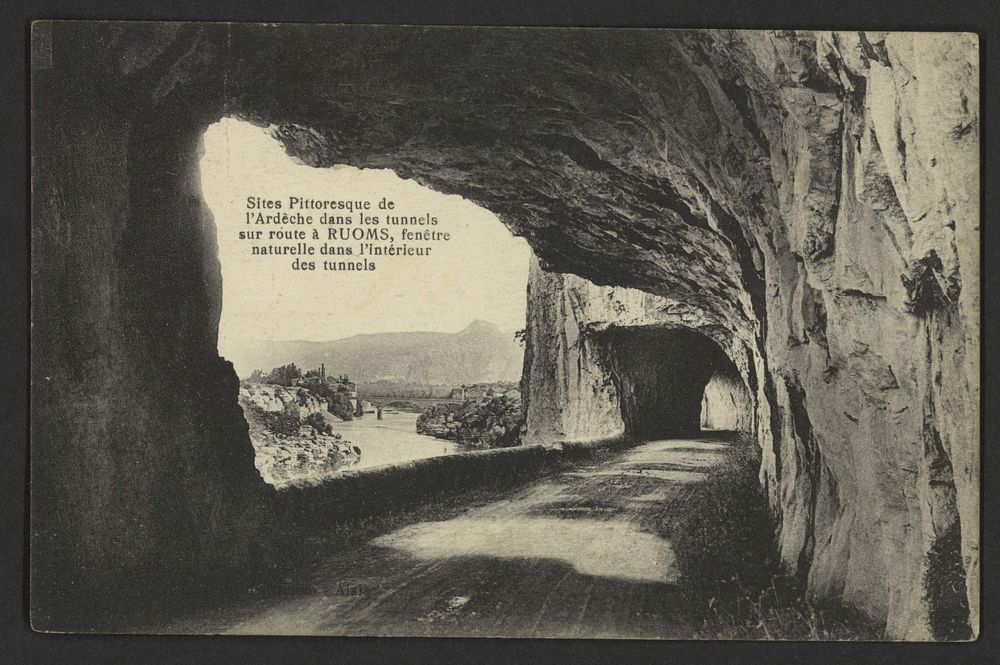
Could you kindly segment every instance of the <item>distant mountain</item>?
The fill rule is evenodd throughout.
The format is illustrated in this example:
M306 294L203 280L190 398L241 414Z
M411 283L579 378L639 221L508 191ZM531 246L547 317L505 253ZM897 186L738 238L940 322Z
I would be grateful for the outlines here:
M246 340L239 350L225 355L234 365L239 376L244 377L255 369L269 370L274 367L293 362L305 371L325 363L328 374L347 374L354 382L371 382L383 380L424 384L451 385L520 380L524 348L515 340L513 332L505 332L492 323L476 320L459 333L410 332L367 334L326 342L258 340Z

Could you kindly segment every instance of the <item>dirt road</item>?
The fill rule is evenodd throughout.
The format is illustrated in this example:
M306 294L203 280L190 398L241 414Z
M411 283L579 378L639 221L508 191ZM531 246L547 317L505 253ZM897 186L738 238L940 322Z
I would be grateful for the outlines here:
M727 443L716 439L654 441L632 448L599 463L563 473L447 520L418 522L331 556L316 570L308 594L266 603L239 617L199 629L240 634L561 637L677 638L692 635L675 582L678 574L670 541L656 534L664 512L718 460Z

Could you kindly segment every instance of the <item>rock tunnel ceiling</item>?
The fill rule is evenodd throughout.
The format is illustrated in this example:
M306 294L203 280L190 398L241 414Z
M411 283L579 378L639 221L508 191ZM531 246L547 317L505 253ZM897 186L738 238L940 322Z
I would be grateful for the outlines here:
M528 431L539 439L566 437L607 405L614 388L597 347L601 333L621 324L692 329L713 340L731 360L748 390L763 459L761 478L780 521L781 558L805 580L814 598L837 597L886 622L889 636L919 639L932 634L933 595L919 582L937 575L927 544L957 531L971 624L978 618L978 370L978 48L968 35L793 32L537 30L337 27L337 40L311 26L285 27L279 41L267 26L231 25L136 25L128 39L100 29L80 51L94 54L63 76L88 83L66 88L67 99L92 91L83 108L106 105L121 124L96 128L91 138L105 155L120 145L126 191L116 205L166 223L129 226L126 232L155 243L157 233L206 226L194 174L200 132L225 114L270 127L291 155L307 164L386 168L438 191L460 195L493 212L537 252L529 296ZM191 263L193 300L161 311L184 314L166 322L137 306L109 339L131 326L153 338L113 360L126 368L157 360L153 347L173 360L215 358L219 273L202 230ZM195 412L233 412L226 400L236 378L223 366L210 364L198 379L215 390ZM218 452L234 495L253 485L252 466L239 452ZM154 261L120 268L131 277L106 288L111 303L116 289L153 289ZM192 374L176 364L163 371L181 401ZM91 186L76 168L54 163L50 172L72 175L60 188ZM177 179L155 188L154 207L139 193L164 169ZM112 247L121 230L108 221L96 234ZM52 197L35 202L39 212L69 213ZM70 249L44 241L35 251L61 256ZM86 294L81 306L104 297L100 290ZM44 287L35 297L42 312L48 301ZM154 464L168 464L165 454L150 454ZM162 136L168 120L177 134ZM297 71L294 86L282 74Z
M269 62L235 58L229 83L229 113L270 125L292 155L315 167L345 163L389 169L442 192L459 194L494 212L517 233L525 236L550 268L578 273L598 283L636 287L703 305L720 322L750 324L755 317L747 293L762 293L761 254L735 220L735 214L762 225L766 212L753 210L754 201L774 197L765 187L731 192L726 204L739 201L738 209L728 211L712 195L705 183L735 181L729 169L743 168L746 180L762 183L765 160L761 148L746 131L729 136L740 110L700 80L705 55L689 52L672 37L655 33L559 35L533 31L480 35L444 30L381 32L376 36L361 29L346 41L365 44L363 59L345 58L342 45L330 44L328 58L311 56L305 64L294 47L278 55L267 51L255 32L233 40L233 53L268 53ZM285 67L304 67L301 88L270 90L266 81ZM441 67L445 54L455 50L469 56L452 67ZM728 159L706 162L706 145ZM669 116L690 119L682 127L664 123ZM430 95L422 82L432 81Z

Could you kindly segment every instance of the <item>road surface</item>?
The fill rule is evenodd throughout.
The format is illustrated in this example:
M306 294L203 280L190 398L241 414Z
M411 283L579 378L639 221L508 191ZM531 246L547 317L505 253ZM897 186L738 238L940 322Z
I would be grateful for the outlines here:
M681 638L692 636L678 589L674 553L661 525L672 504L718 462L727 443L718 439L651 441L596 463L558 474L446 520L417 522L332 555L314 571L309 591L298 596L262 601L249 610L173 628L178 631L223 632L236 634L630 638Z

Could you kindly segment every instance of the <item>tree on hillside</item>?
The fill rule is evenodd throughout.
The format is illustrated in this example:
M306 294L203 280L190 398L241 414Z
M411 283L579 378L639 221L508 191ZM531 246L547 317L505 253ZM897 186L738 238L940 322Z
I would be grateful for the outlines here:
M293 385L295 381L302 378L302 371L293 363L288 364L272 369L266 378L265 382L279 385L288 386Z
M266 382L266 377L261 369L254 369L250 374L245 380L245 382L250 383L262 383Z

